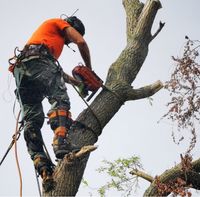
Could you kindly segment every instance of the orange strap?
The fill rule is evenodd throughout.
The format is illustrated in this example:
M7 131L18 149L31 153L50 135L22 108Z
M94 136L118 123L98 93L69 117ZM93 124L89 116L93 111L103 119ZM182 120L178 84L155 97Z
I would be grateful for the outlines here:
M58 116L65 116L69 118L71 118L71 113L68 111L60 109L59 109L55 111L52 111L52 112L48 114L48 117L51 118L49 119L54 118Z
M66 128L62 126L59 126L61 127L56 128L54 132L56 136L60 136L65 137L67 132Z

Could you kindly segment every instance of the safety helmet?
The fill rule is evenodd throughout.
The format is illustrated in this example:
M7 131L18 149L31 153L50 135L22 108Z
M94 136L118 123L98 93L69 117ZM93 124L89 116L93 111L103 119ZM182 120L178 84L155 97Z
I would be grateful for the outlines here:
M68 17L64 19L66 22L67 22L74 28L83 36L85 33L85 28L81 20L79 19L75 16L70 16L72 17Z

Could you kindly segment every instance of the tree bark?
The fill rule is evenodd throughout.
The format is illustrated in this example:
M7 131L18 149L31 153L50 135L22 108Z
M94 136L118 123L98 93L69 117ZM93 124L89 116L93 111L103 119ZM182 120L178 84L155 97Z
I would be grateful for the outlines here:
M89 107L81 112L77 119L78 124L73 125L69 132L69 137L71 142L81 147L89 145L94 145L106 124L108 123L126 101L145 98L153 95L163 87L162 83L158 81L151 85L145 86L136 90L131 86L144 62L148 52L148 47L150 43L156 36L163 26L162 22L157 32L153 36L151 33L151 29L157 12L161 5L159 0L147 0L145 5L137 0L123 0L123 4L127 15L127 44L116 61L110 66L106 79L105 86ZM75 196L79 188L86 165L89 157L90 151L86 152L77 156L71 156L67 155L64 159L58 162L54 174L54 179L57 183L55 189L47 193L43 192L43 196Z

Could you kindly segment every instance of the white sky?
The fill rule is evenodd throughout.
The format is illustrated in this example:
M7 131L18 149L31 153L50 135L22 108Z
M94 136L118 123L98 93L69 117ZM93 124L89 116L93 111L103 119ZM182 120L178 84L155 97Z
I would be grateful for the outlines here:
M23 47L27 40L38 25L48 18L58 17L63 13L70 15L78 8L77 16L81 18L86 27L86 33L85 38L91 50L92 62L93 69L104 81L107 74L107 70L111 64L118 56L123 49L126 43L126 36L125 13L121 0L103 0L99 1L85 0L75 0L71 1L61 0L57 1L53 0L36 0L32 1L22 0L15 1L11 0L0 0L0 14L1 26L0 49L1 53L0 64L0 107L1 111L0 120L1 125L0 150L0 159L2 158L11 140L15 127L15 120L13 112L15 82L12 76L7 70L8 65L7 60L13 55L13 51L16 46ZM184 152L187 144L186 142L180 146L175 145L172 141L171 134L171 122L163 121L157 125L157 122L166 111L167 95L166 90L162 90L153 97L153 106L150 105L147 99L131 102L127 102L105 128L97 143L99 147L94 153L92 153L85 172L84 177L89 183L92 188L96 188L105 183L107 179L103 175L99 175L95 170L100 166L103 159L114 160L120 157L129 157L135 155L141 156L141 161L145 170L153 176L158 175L178 162L180 153ZM185 41L183 36L187 35L192 39L199 39L200 32L199 23L200 14L199 10L200 4L200 0L162 0L163 8L159 10L158 14L155 21L153 31L158 27L159 21L166 22L166 25L158 36L151 44L149 50L149 54L133 86L138 87L152 83L158 80L164 81L168 80L173 68L172 55L176 56L181 54L182 46ZM0 196L19 196L19 181L13 149L9 154L0 168ZM23 137L23 135L18 142L18 151L23 178L23 196L34 196L38 195L37 187L32 162L27 152ZM71 46L78 52L74 53L66 47L60 59L60 62L66 72L71 73L72 68L78 63L82 61L76 46ZM74 118L85 108L84 104L71 87L68 86L68 91L71 101L71 111ZM45 123L42 132L47 146L54 160L51 144L53 133ZM94 189L90 190L81 186L77 196L88 196L90 192L97 195ZM141 182L141 186L136 195L140 197L149 184L145 182ZM199 147L199 133L198 136L198 141L194 151L194 158L198 158L199 154L196 149ZM109 192L108 196L119 196L119 192ZM46 113L49 107L45 100L44 105ZM16 115L19 108L17 103L15 113Z

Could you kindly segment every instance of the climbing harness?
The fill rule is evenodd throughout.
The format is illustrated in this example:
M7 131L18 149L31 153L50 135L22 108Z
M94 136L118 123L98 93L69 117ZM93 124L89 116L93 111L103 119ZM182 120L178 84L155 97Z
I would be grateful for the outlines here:
M23 51L19 50L19 47L15 47L14 52L14 56L10 58L9 57L8 64L9 62L9 66L8 70L13 73L14 71L14 69L17 63L18 63L18 60L19 54Z
M48 58L53 60L56 61L56 60L51 54L48 48L43 44L33 44L29 45L25 45L25 47L21 50L17 47L15 47L14 52L14 56L12 57L8 60L9 66L8 70L13 73L14 71L15 66L20 66L18 65L22 62L23 63L34 59L43 58Z

